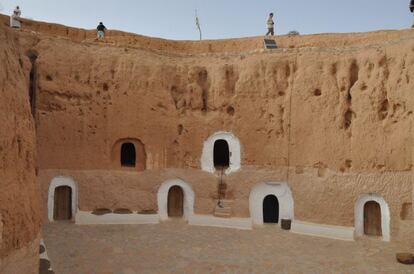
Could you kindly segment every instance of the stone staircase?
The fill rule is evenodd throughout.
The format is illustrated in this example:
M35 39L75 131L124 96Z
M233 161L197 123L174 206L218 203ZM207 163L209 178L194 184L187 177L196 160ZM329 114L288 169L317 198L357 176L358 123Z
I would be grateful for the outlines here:
M219 200L221 201L217 201L217 204L215 208L214 215L215 217L226 218L231 218L232 214L232 208L233 200Z
M218 198L216 206L214 211L214 215L215 217L224 218L231 218L232 214L232 208L233 200L226 199L227 184L225 183L224 170L225 169L221 169L217 174L218 178Z

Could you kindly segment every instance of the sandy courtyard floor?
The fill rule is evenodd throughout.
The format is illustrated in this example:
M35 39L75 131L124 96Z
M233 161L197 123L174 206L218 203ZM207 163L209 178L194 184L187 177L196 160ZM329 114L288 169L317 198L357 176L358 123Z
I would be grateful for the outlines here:
M68 223L59 223L44 225L43 233L46 246L55 274L99 274L173 273L345 273L414 273L414 266L399 265L394 258L397 251L393 245L370 239L354 242L346 242L299 235L283 231L275 227L260 228L249 231L191 226L181 222L172 221L156 225L117 225L95 226L78 226Z

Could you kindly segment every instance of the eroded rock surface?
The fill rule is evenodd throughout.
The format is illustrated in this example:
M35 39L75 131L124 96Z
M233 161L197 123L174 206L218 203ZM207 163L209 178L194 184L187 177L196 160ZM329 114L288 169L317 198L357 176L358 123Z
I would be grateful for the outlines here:
M38 245L40 229L40 202L38 182L36 181L35 166L36 146L34 121L31 114L29 94L31 63L27 55L20 46L18 34L10 30L0 27L0 58L1 62L0 77L0 192L0 272L5 274L12 273L37 273L38 255L36 248Z

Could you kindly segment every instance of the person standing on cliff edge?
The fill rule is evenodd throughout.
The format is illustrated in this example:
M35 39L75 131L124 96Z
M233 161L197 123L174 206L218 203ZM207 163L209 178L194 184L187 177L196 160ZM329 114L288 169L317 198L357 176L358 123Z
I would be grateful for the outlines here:
M410 3L410 10L413 14L414 12L414 0L411 0ZM412 27L413 29L414 27L414 21Z
M97 38L99 39L103 39L105 36L105 31L107 30L105 26L104 26L102 22L101 21L97 27Z
M274 34L274 23L273 18L274 14L272 13L270 13L268 18L267 23L268 32L266 34L267 37L269 34L273 36Z
M18 5L13 12L13 13L10 17L10 27L15 28L21 28L21 22L20 18L21 14L21 11Z

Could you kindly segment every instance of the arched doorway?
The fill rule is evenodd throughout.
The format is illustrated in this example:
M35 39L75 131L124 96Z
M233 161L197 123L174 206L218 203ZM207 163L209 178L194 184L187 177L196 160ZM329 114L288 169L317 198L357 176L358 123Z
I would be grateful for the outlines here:
M229 162L230 157L229 146L226 140L220 139L215 141L214 146L214 150L213 154L214 160L214 167L217 169L225 169L229 167Z
M131 167L135 167L136 165L136 152L135 147L133 143L123 143L121 147L121 164L122 166Z
M168 215L169 217L178 218L183 217L184 213L184 194L183 189L179 186L174 185L170 188L168 192Z
M201 169L206 172L215 173L219 167L224 167L225 174L229 174L238 171L241 167L241 147L239 139L233 134L228 132L217 132L212 135L204 142L203 147L201 158Z
M71 220L72 218L72 189L68 186L60 186L55 188L54 195L54 204L53 219L56 221L67 220Z
M382 236L381 217L381 209L379 203L378 203L374 201L369 201L364 204L364 234L370 236Z
M279 202L276 196L274 195L269 195L264 198L263 203L263 222L266 223L278 223L279 219Z

